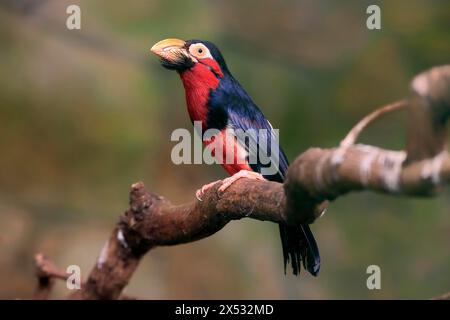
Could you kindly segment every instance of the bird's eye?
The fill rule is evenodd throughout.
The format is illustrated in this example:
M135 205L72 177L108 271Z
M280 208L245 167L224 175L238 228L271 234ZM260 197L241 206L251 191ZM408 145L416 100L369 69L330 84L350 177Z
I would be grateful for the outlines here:
M190 46L189 49L190 54L194 56L195 58L200 59L206 58L211 56L208 49L204 44L200 43L197 43Z

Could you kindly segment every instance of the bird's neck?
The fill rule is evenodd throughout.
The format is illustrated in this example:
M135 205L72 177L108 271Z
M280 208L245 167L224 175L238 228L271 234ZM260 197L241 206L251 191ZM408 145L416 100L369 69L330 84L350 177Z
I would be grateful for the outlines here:
M180 74L185 90L185 93L188 111L190 117L192 122L200 120L205 128L209 109L208 103L211 90L215 90L219 84L217 77L204 66L200 64L196 64L194 67L181 73Z

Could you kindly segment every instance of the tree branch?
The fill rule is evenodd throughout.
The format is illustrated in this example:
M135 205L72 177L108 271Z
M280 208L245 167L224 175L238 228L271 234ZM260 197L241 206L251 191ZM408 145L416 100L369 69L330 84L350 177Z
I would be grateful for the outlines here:
M173 205L168 200L146 191L143 183L137 183L132 186L130 196L130 208L121 217L116 227L101 252L96 264L90 274L85 286L74 294L71 298L92 299L114 299L118 297L123 288L127 285L141 258L148 251L157 246L173 245L195 241L209 236L220 230L230 221L247 217L255 219L277 222L285 221L283 210L284 206L284 194L281 184L265 181L261 183L246 179L231 186L228 191L220 195L217 192L218 184L205 194L202 202L195 201L182 205Z
M417 76L412 83L412 95L406 102L399 102L381 109L368 116L353 129L339 147L329 149L311 148L299 156L290 166L284 184L266 181L239 180L223 193L217 193L219 183L205 193L202 202L195 201L181 205L174 205L164 198L146 191L142 182L132 185L130 196L130 207L122 216L102 250L96 264L81 289L70 296L74 299L117 299L135 271L143 255L156 246L175 245L194 241L207 237L222 229L229 221L245 218L292 224L313 222L323 211L329 201L351 191L366 190L395 194L428 196L434 194L437 188L450 180L450 162L445 143L445 130L450 111L450 65L434 68ZM366 145L353 145L357 138L367 125L379 116L405 105L409 115L407 151L394 151Z
M449 181L450 177L450 161L446 145L446 126L450 113L450 65L434 68L415 77L412 83L412 94L408 101L408 139L406 151L394 151L366 145L352 145L361 130L357 129L352 130L355 134L346 138L340 147L329 149L311 148L298 157L289 168L285 185L287 200L287 216L293 218L297 222L312 222L316 217L308 214L312 211L303 211L301 216L293 214L306 203L313 205L326 200L334 200L339 196L352 191L367 190L393 194L416 195L428 196L434 193L438 187ZM400 107L401 102L383 108L392 110L392 106ZM369 121L363 121L361 127L365 127Z

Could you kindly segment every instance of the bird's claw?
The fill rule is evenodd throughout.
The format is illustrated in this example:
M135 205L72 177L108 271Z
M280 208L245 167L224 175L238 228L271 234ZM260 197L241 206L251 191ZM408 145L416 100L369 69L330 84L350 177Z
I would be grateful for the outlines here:
M198 201L202 202L203 200L201 198L201 193L202 195L201 190L197 190L195 195Z
M245 170L240 170L239 172L228 178L224 179L222 184L219 188L218 191L222 193L223 192L235 182L240 179L243 178L248 178L254 180L260 180L262 181L266 179L259 173L251 171Z
M245 170L240 170L239 172L230 177L225 179L222 181L220 180L212 182L203 186L197 190L195 195L198 201L203 202L202 196L212 187L218 182L222 182L222 185L218 189L219 198L221 193L222 193L236 181L242 178L248 178L254 180L260 180L262 181L266 179L259 173L251 171Z
M199 189L197 190L195 195L196 195L197 200L201 202L203 201L202 196L213 186L217 183L221 181L222 180L219 180L212 182L208 184L204 185Z

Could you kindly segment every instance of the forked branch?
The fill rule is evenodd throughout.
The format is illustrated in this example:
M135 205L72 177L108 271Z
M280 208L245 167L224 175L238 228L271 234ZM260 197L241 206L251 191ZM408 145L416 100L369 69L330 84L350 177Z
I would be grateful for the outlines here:
M246 218L275 222L298 223L311 223L319 216L328 202L348 192L363 190L414 196L430 196L450 180L450 161L446 145L446 127L450 111L450 65L434 68L417 76L412 83L412 92L408 99L383 108L367 117L348 134L339 147L329 149L311 148L296 158L289 168L285 184L263 181L239 180L222 194L217 193L218 185L206 192L202 202L196 201L181 205L174 205L164 198L147 192L142 183L133 184L130 196L130 207L122 216L102 250L97 261L85 283L70 297L77 299L117 299L135 271L142 257L151 249L157 246L174 245L190 242L210 236L224 227L229 221ZM408 139L405 151L394 151L366 145L354 144L361 131L377 117L404 106L408 113ZM61 278L61 274L53 272L53 276ZM47 293L37 297L45 298Z

